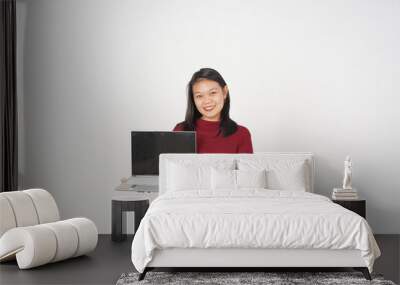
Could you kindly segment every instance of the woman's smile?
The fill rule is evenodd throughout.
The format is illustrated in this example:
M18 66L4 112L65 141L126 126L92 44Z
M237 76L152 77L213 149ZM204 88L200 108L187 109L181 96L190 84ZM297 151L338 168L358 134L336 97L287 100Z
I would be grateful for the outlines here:
M208 112L212 111L214 108L214 106L210 106L212 107L204 107L203 109Z

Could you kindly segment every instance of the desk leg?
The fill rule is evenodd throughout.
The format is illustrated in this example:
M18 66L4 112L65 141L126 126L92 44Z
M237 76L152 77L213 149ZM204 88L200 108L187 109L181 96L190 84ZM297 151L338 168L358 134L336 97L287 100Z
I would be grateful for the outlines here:
M140 203L140 205L137 205L135 209L135 228L134 230L136 234L136 232L140 224L140 223L144 216L149 206L149 201L147 200L148 201L144 201L144 203Z
M125 214L122 210L122 202L120 201L112 201L112 241L122 241L126 239L126 234L123 234L124 222L126 225L126 221L124 221L124 214Z

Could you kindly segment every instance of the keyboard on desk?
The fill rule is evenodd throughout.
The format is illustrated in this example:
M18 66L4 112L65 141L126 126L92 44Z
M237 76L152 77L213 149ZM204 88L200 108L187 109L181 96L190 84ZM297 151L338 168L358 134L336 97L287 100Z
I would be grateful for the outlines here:
M158 185L141 185L135 184L131 186L131 189L138 192L157 192L158 190Z

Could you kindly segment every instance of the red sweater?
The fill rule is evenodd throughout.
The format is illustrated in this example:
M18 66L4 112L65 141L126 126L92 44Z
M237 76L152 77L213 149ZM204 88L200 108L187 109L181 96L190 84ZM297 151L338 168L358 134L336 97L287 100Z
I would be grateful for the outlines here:
M239 125L235 133L227 137L223 137L221 133L217 136L219 129L219 121L208 121L201 119L197 119L196 124L196 130L197 153L253 153L252 143L251 138L251 134L247 128ZM177 124L173 130L174 131L183 131L183 127Z

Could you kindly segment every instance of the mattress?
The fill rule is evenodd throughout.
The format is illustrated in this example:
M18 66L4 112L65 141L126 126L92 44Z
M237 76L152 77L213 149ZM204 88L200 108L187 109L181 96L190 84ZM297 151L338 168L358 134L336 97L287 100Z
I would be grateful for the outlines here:
M344 250L359 250L366 266L372 271L374 260L381 254L371 230L364 218L334 203L326 197L313 193L294 191L255 189L243 189L235 192L223 191L219 193L200 193L194 190L166 193L158 197L151 205L137 230L132 245L132 261L137 271L142 272L153 258L156 250L177 248L182 249L283 249L321 249Z

